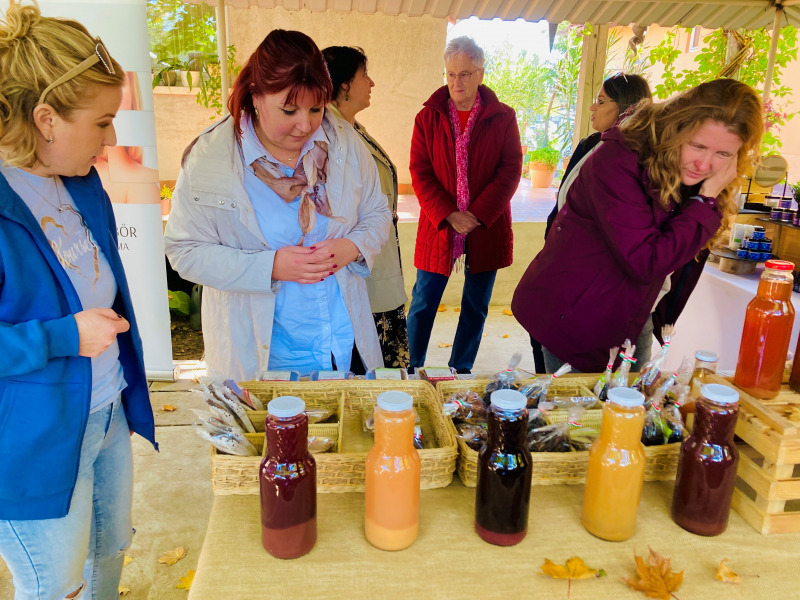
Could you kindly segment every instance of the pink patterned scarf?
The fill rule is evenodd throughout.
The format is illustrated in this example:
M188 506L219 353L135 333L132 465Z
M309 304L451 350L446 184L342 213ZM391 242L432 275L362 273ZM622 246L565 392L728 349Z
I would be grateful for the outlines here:
M461 132L458 111L452 99L448 100L449 114L455 138L456 174L457 196L457 207L462 212L468 209L470 202L468 176L469 145L472 131L482 108L480 93L478 93L462 134ZM466 236L454 231L452 256L456 272L463 266Z

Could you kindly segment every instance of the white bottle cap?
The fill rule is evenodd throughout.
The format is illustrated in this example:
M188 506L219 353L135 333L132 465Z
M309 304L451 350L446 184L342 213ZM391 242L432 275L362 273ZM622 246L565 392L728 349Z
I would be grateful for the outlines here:
M626 407L634 407L644 405L645 398L643 394L631 388L617 387L608 390L608 400L618 405Z
M394 412L409 410L413 407L413 400L412 396L404 392L398 391L387 391L378 395L377 400L377 404L381 409Z
M281 418L289 418L303 413L305 409L305 405L303 400L297 397L291 396L282 396L274 399L268 403L268 413L273 416Z
M701 395L705 398L719 404L729 404L737 402L739 398L739 393L735 390L725 385L719 384L706 384L700 387Z
M527 407L527 398L520 391L509 389L503 389L492 392L491 396L491 404L503 410L519 410Z
M699 350L695 352L695 359L706 362L718 362L718 357L717 353L711 351L703 350Z

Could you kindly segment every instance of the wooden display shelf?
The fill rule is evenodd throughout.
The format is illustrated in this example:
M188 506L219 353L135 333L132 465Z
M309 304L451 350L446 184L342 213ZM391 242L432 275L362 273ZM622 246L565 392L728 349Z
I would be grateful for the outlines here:
M740 413L736 428L740 458L732 506L752 527L763 534L800 532L800 423L789 420L786 415L794 409L800 410L800 395L785 390L773 400L759 400L740 390ZM718 376L713 376L713 381L731 386L730 382Z

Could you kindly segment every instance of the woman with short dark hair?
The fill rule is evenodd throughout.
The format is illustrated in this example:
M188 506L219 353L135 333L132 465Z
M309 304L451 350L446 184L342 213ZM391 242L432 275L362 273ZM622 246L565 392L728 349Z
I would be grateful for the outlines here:
M268 370L297 371L304 376L315 370L351 370L357 374L384 365L364 281L388 236L391 218L373 160L355 131L344 121L324 111L333 93L324 57L311 39L299 31L274 30L264 39L242 68L229 99L230 115L203 132L187 149L173 195L173 208L165 231L166 253L173 267L183 278L204 285L202 313L206 363L210 374L242 380L257 378Z
M397 206L398 192L397 171L388 154L356 119L356 115L370 105L371 88L375 85L367 71L367 57L360 48L343 46L331 46L322 51L326 61L333 85L332 99L327 109L350 123L361 138L374 160L380 177L382 191L387 197L389 209L393 217L393 228L389 240L375 260L370 276L366 281L371 307L377 328L386 367L408 367L408 337L405 310L406 295L403 280L397 224Z

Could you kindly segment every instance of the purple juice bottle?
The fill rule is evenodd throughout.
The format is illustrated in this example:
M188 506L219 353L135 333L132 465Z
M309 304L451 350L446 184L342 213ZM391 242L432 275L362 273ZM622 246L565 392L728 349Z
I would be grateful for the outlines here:
M261 506L262 543L267 552L278 558L289 559L305 555L314 547L317 536L316 511L316 462L308 451L308 420L303 399L287 396L275 399L268 403L268 416L265 423L267 451L259 470Z

